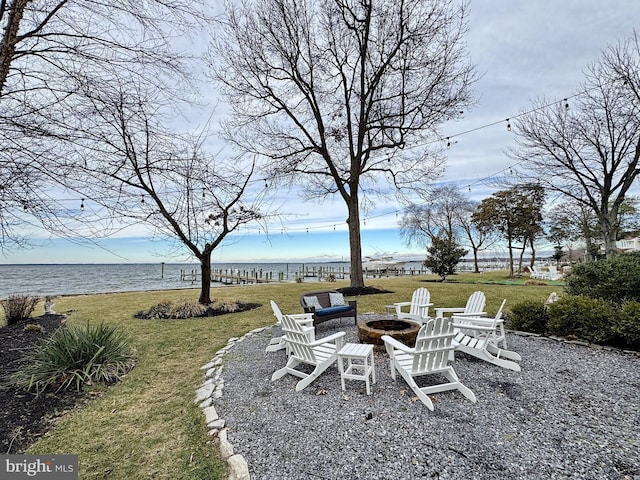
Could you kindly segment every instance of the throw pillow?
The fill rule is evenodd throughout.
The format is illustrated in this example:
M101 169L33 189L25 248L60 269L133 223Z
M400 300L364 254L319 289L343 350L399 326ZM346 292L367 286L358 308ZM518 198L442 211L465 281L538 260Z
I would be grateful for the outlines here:
M331 306L341 306L346 305L343 294L339 292L329 292L330 302Z
M304 296L303 299L305 303L308 307L314 307L317 311L317 309L321 309L322 307L319 302L317 297L315 296Z

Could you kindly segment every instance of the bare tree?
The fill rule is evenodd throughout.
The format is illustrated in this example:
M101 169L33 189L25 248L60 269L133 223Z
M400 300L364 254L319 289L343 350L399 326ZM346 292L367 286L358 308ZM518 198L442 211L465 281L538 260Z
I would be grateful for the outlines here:
M557 192L589 208L596 216L607 256L615 255L619 224L619 209L640 171L638 163L640 156L640 52L639 39L635 38L611 47L603 53L602 57L588 68L583 86L571 100L571 105L566 99L547 107L544 101L536 102L532 110L518 118L516 123L519 147L511 156L521 161L520 176L539 183L546 189Z
M458 241L461 233L458 227L459 223L458 219L461 211L469 201L454 185L433 188L431 193L424 197L424 204L410 204L400 222L400 235L409 245L414 244L425 246L431 243L437 238L441 238Z
M474 260L474 273L480 273L479 262L478 256L480 251L486 250L496 243L498 238L493 231L478 228L473 220L473 215L478 207L478 202L468 201L458 213L457 217L460 229L464 232L464 240L461 245L470 247Z
M79 114L77 95L94 79L119 83L121 78L134 78L157 87L157 94L170 98L188 90L184 84L188 79L187 57L184 53L176 54L175 42L206 19L203 2L147 0L136 1L128 0L11 0L0 2L0 181L4 186L0 208L0 225L3 235L0 239L3 246L12 243L22 245L20 222L41 225L57 234L69 233L67 216L75 213L47 195L65 172L55 169L49 159L58 155L57 149L61 142L74 139L76 129L85 122L86 110Z
M361 207L391 184L393 189L424 188L441 171L442 155L432 144L438 139L437 128L440 123L461 116L461 109L471 103L469 88L475 76L465 54L463 39L466 29L466 5L449 0L378 0L256 0L230 3L211 57L213 75L222 85L233 111L226 129L229 138L246 151L270 158L273 178L295 182L308 197L324 198L338 194L347 206L350 249L351 287L364 287L361 245Z
M89 116L75 138L65 144L67 148L55 163L56 169L66 172L64 176L65 185L84 197L83 204L86 221L93 225L98 222L119 228L133 224L144 224L157 236L174 240L179 249L185 249L200 262L201 278L200 304L210 303L211 265L212 252L245 224L259 222L262 217L260 210L264 194L264 180L253 179L255 163L237 159L220 159L207 153L204 147L206 137L192 137L168 131L163 125L160 112L147 112L148 105L153 104L143 86L128 83L86 91L86 109L100 113Z
M477 204L464 195L456 185L449 185L435 188L424 198L424 204L410 204L400 222L400 235L409 246L413 244L427 247L437 239L442 238L452 241L462 246L469 246L473 252L475 272L479 274L478 253L492 245L498 239L492 230L478 229L472 219L473 212L477 209Z

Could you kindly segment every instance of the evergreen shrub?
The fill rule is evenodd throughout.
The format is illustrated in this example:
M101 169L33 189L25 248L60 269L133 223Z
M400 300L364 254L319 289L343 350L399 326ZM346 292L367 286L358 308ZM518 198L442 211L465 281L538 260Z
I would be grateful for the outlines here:
M575 265L566 277L565 284L565 291L571 295L580 295L598 299L603 299L620 305L626 300L633 300L640 301L640 252L630 252L606 259Z
M617 313L614 324L613 329L621 347L633 349L640 349L640 302L633 300L624 302Z
M600 344L610 344L615 340L614 326L615 311L610 302L600 299L583 296L562 296L558 301L548 305L548 329L550 333L561 336L575 336L581 339Z
M514 305L510 310L508 326L511 329L534 333L543 334L547 332L549 317L547 309L542 302L531 300L527 300Z

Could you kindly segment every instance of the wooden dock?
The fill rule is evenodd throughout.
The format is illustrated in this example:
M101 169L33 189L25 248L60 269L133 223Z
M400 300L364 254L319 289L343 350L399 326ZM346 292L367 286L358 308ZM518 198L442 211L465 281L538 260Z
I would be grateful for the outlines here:
M258 284L265 283L280 283L290 281L302 281L306 279L314 279L318 281L330 281L350 279L350 271L349 267L319 266L315 265L307 267L303 264L301 269L291 273L267 271L260 269L241 270L235 269L212 269L211 278L212 282L228 285ZM430 272L426 269L408 269L401 267L385 269L365 269L363 273L365 278L374 278L404 276L424 275ZM201 274L199 268L190 270L181 270L180 279L194 284L199 282Z
M263 272L263 269L242 271L223 269L212 269L211 276L211 282L221 283L227 285L257 284L261 283L284 282L284 274L281 272L276 274L274 279L274 272ZM200 270L181 270L181 281L190 281L192 284L197 282L201 275Z

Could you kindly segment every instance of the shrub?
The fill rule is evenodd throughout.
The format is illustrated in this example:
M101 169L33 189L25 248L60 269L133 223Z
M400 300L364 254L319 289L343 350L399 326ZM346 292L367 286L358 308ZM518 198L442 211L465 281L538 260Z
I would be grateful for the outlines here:
M575 265L566 277L565 290L572 295L582 295L592 298L598 298L608 300L615 303L620 304L625 300L633 300L640 301L640 252L633 252L618 255L608 259L604 259L582 264Z
M605 300L579 296L564 296L557 301L547 306L549 318L548 325L549 332L561 336L575 336L596 343L611 343L614 339L613 329L615 312L611 304Z
M549 319L548 310L542 302L528 300L515 305L510 309L509 320L509 328L529 332L543 334L547 332L547 326Z
M124 333L115 327L101 324L96 326L60 328L50 337L42 342L26 354L24 366L10 377L15 386L29 390L34 390L38 394L50 387L54 387L58 390L70 388L73 384L78 390L85 384L100 382L112 382L119 379L133 367L135 360L135 353Z
M30 296L28 295L14 294L5 299L0 302L4 310L7 325L12 325L21 320L29 318L35 309L36 306L39 301L39 297Z
M640 348L640 302L636 301L628 301L623 303L617 314L613 328L621 347L637 349Z

